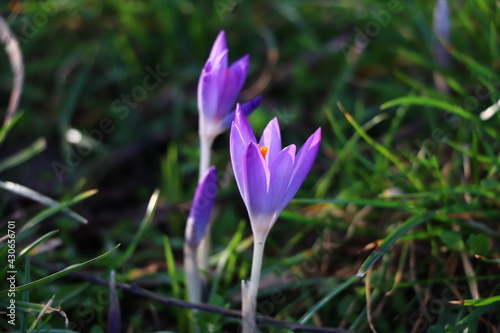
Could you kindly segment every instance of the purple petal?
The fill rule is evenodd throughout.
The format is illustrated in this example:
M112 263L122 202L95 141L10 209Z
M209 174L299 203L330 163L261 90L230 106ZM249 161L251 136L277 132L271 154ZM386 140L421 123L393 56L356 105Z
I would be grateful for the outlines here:
M216 70L216 74L217 85L219 90L218 101L216 112L220 107L221 98L224 93L225 86L226 76L228 61L228 52L227 50L222 52L216 60L215 62L218 66ZM222 120L224 115L220 115L217 113L216 119L221 120Z
M218 58L214 59L209 59L205 65L202 71L198 85L198 105L199 111L203 116L206 121L217 121L216 114L225 79L224 74L227 67L227 50L220 54Z
M257 141L252 129L246 117L242 111L240 106L237 103L234 121L235 125L237 126L240 132L242 138L246 145L247 143L251 141L257 143Z
M245 200L245 191L243 177L243 157L247 147L248 141L244 140L240 131L237 125L233 122L230 133L230 151L231 163L233 167L233 170L238 187L243 200Z
M217 180L216 169L212 166L205 174L197 187L186 226L186 240L192 247L196 248L201 240L203 239L217 193Z
M248 101L241 104L240 103L240 108L243 113L247 116L253 112L260 104L261 100L261 99L260 95ZM225 116L222 126L223 129L228 128L231 124L235 117L235 113L234 111L229 114Z
M225 33L222 29L218 35L212 47L211 52L209 56L209 59L219 58L218 57L222 52L227 51L227 46L226 42Z
M269 169L261 153L259 148L255 142L250 142L246 149L243 160L243 180L245 184L245 192L244 200L250 216L270 216L269 207L269 193L268 189L270 176Z
M288 204L295 195L300 187L307 176L313 164L319 149L320 144L321 140L321 128L317 128L319 129L312 135L308 139L299 151L295 159L294 165L294 169L292 173L290 183L286 194L282 202L282 210Z
M248 74L249 61L249 57L250 56L246 55L232 64L228 70L224 73L225 77L224 87L221 94L219 103L218 108L218 117L223 118L226 114L230 112L234 104L239 93L242 88Z
M203 69L199 80L198 87L198 108L200 113L206 121L210 121L214 118L218 103L218 99L219 91L217 83L217 78L214 74L213 69L213 63L209 60L205 65Z
M289 186L291 176L294 168L294 164L296 149L296 145L290 145L282 150L275 156L273 164L269 166L271 176L270 183L270 197L272 201L271 206L275 215L275 221L284 207L288 204L283 202Z
M260 105L262 97L258 96L246 102L242 103L241 103L240 107L244 114L247 116L250 114Z
M267 159L269 165L273 164L273 160L276 156L281 150L281 138L279 124L276 117L270 121L264 130L261 138L259 142L260 147L267 147L269 150L266 156L266 161Z

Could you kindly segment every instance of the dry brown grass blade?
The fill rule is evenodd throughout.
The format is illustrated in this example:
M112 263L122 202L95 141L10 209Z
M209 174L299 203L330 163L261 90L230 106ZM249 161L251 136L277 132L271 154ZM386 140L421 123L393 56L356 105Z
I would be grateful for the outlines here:
M17 110L21 96L24 78L24 67L21 50L17 39L10 29L4 18L0 15L0 40L4 47L5 51L8 55L13 74L13 84L9 103L4 121L4 126L9 125Z

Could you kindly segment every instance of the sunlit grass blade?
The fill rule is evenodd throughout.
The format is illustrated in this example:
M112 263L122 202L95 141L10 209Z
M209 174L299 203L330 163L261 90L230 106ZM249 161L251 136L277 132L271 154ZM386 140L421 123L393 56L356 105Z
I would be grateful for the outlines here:
M481 255L476 254L475 257L480 260L488 263L500 263L500 259L490 259L485 257Z
M54 231L49 232L39 238L21 250L16 258L16 262L18 262L25 256L33 249L40 244L51 237L58 232L58 230L54 230ZM8 269L8 268L7 264L0 272L0 276L3 276ZM2 257L1 253L0 252L0 257Z
M408 173L408 169L406 165L394 154L390 150L384 146L378 143L366 133L366 132L355 120L343 107L340 103L338 106L348 121L364 140L373 147L381 154L389 160L403 173L407 174L408 178L412 183L415 187L420 188L422 187L419 181L410 173Z
M85 223L89 222L87 220L76 213L72 211L67 208L97 193L97 190L90 190L85 192L84 192L71 199L64 201L44 210L32 218L22 227L21 232L30 228L36 225L47 218L59 212L64 212L73 217L73 215L79 216L78 221Z
M0 181L0 187L8 191L16 194L30 199L38 202L50 207L60 207L62 204L48 197L25 186L15 183L7 181L7 182ZM64 207L60 210L66 214L78 221L82 223L88 223L88 220L75 212ZM98 191L96 190L92 190L84 193L79 196L83 196L85 193L85 198L94 194Z
M353 147L358 143L360 136L358 132L356 132L342 145L343 149L338 153L337 161L332 165L330 169L317 183L315 197L318 198L324 197L328 189L331 185L333 178L337 172L341 171L342 163L339 162L345 161L347 156L355 156L358 160L363 161L367 164L369 163L364 156ZM387 118L387 115L382 114L372 118L361 127L366 131L367 131L379 123ZM325 108L325 112L334 130L338 127L337 122L333 118L333 113L329 108Z
M489 135L496 138L500 138L500 132L490 127L485 125L483 121L477 116L458 106L447 102L431 98L426 97L414 96L404 96L406 97L401 97L388 101L381 105L381 109L385 109L393 106L402 105L410 105L425 106L437 108L454 114L459 116L464 119L469 121L475 124L479 124Z
M46 149L46 141L44 138L40 138L37 140L28 147L13 155L3 160L0 164L0 172L7 170L16 166L20 164Z
M415 215L401 224L386 237L375 251L373 251L363 263L357 274L357 275L361 277L365 275L368 270L386 253L387 253L391 245L395 243L398 239L405 235L408 231L416 227L422 223L427 221L431 219L435 216L436 212L425 212L420 214Z
M20 111L16 113L9 123L5 125L5 123L0 129L0 144L2 143L5 138L6 135L10 130L17 122L22 117L23 113L24 112Z
M314 305L299 319L298 323L302 324L306 324L311 317L316 313L324 306L333 298L359 279L358 275L349 279L335 288L322 298L319 302Z
M486 306L500 302L500 295L499 295L491 297L475 299L471 299L460 301L450 301L451 304L467 306L479 307L480 306Z
M139 230L135 234L133 239L130 244L127 248L125 252L117 262L116 267L123 265L126 260L132 255L147 230L153 219L154 214L156 210L157 205L160 192L160 190L156 189L150 198L146 211L145 215L140 225Z
M20 251L17 260L21 259L37 246L42 243L46 240L50 238L54 235L60 231L58 230L54 230L52 231L47 233L31 243Z
M119 244L109 251L101 255L89 260L82 263L71 265L60 271L44 277L38 280L16 287L16 292L22 292L41 287L43 285L60 278L73 272L81 269L91 264L104 258L117 249L121 245ZM5 289L7 290L0 291L0 298L8 297L7 296L9 289Z

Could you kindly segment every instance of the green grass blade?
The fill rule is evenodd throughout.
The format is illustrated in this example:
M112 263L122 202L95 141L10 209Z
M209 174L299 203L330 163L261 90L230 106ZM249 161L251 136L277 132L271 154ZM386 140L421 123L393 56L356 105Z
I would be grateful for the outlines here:
M482 315L494 308L496 307L496 304L492 303L492 304L475 308L466 316L461 320L460 319L459 324L464 324L472 322L478 321Z
M216 294L220 281L222 277L223 271L231 255L235 250L237 246L241 241L243 239L243 235L245 228L246 223L243 221L241 221L238 226L236 231L233 237L227 246L222 252L218 261L217 265L212 282L210 291L208 299L210 303L214 298Z
M164 248L166 264L168 274L171 280L172 289L172 293L174 297L179 298L181 297L180 286L176 268L175 261L171 245L168 237L164 235L163 240Z
M0 181L0 187L6 190L16 194L30 199L41 203L47 206L52 207L60 207L62 204L42 194L24 186L19 184L7 181L7 182ZM65 207L62 209L58 209L78 221L85 224L88 223L88 220L75 212ZM86 194L86 197L93 195L98 191L96 190L92 190L84 193L79 196Z
M326 193L332 182L335 175L342 167L341 161L345 161L348 156L352 155L361 161L366 158L354 148L358 142L360 137L359 133L355 132L346 142L342 144L342 150L338 153L338 157L336 162L332 166L328 172L317 182L316 189L315 197L320 198L324 197ZM361 127L366 131L367 131L376 125L387 118L388 115L382 114L372 118ZM337 122L333 120L333 112L325 112L332 125L332 129Z
M467 120L469 120L475 123L480 123L481 120L466 110L456 105L446 102L427 97L415 96L404 96L406 97L401 97L388 101L381 105L381 109L386 109L393 106L404 105L411 105L426 106L433 107L445 110L449 112L457 115Z
M62 202L50 208L44 210L32 218L22 227L21 232L30 228L34 226L49 217L60 211L64 212L71 216L75 215L79 216L78 221L85 223L89 222L85 218L85 222L83 222L83 217L74 212L69 210L67 207L71 206L97 193L97 190L90 190L80 194L73 198Z
M54 230L52 231L47 233L36 240L29 245L24 248L19 252L19 257L18 255L17 260L21 259L37 246L54 235L60 231L58 230Z
M40 138L26 148L17 153L12 156L7 158L0 163L0 172L7 170L16 166L22 163L31 158L46 149L46 141L44 138Z
M496 296L486 298L472 299L461 301L457 301L451 302L454 304L466 306L475 306L473 307L480 306L485 306L500 302L500 294Z
M163 183L163 194L169 201L174 202L178 202L182 200L182 189L182 179L180 167L178 162L179 160L178 146L174 144L171 144L168 149L165 158L161 162L161 172Z
M340 293L360 278L358 276L354 276L349 279L335 288L322 298L319 302L314 305L299 319L298 324L306 324L309 319L325 305L334 297Z
M132 255L148 228L152 221L156 208L160 192L157 188L152 195L148 204L145 215L141 223L138 231L135 235L132 241L122 256L117 262L117 267L123 265L126 260Z
M407 220L399 226L386 237L382 242L377 250L373 251L363 263L357 274L357 275L361 277L365 275L368 270L386 253L387 253L391 245L395 243L398 239L405 235L408 231L414 228L422 223L427 221L435 216L436 212L426 212L416 215Z
M426 97L414 96L405 96L407 97L402 97L391 100L381 105L381 109L385 109L393 106L400 105L410 105L425 106L432 107L444 110L457 115L464 119L476 124L480 125L489 135L496 138L500 138L500 133L495 129L485 125L483 121L479 117L456 105L450 103L435 99Z
M22 292L30 290L34 288L37 288L50 282L60 278L73 272L83 268L91 264L104 258L117 249L121 245L119 244L109 251L101 255L82 263L72 265L60 271L44 277L38 280L17 287L16 290L18 292ZM7 290L0 291L0 298L3 298L7 296L9 289L5 289Z
M497 80L500 78L499 77L492 68L487 67L478 62L474 58L467 54L462 53L455 48L450 48L449 50L452 56L453 56L458 60L462 62L469 67L470 72L475 72L478 76L482 76L490 78Z
M6 136L6 135L10 130L17 122L22 117L23 113L24 112L17 112L8 124L3 126L2 127L0 130L0 144L2 143Z
M500 259L491 259L478 255L476 255L476 258L482 261L489 263L500 263Z
M409 179L417 189L422 187L419 181L413 177L411 173L407 173L408 169L404 163L386 147L378 143L372 138L368 134L343 107L339 103L339 107L348 121L364 140L373 147L381 154L389 160L403 173L407 174Z
M334 198L330 199L293 199L291 203L316 204L328 203L337 204L343 204L368 205L376 207L387 208L399 208L410 211L415 210L417 207L407 202L383 200L384 199L351 199Z

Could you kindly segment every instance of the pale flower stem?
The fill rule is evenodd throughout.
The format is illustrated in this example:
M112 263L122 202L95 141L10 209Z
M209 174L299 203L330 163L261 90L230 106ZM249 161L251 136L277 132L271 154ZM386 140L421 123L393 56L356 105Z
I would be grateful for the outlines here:
M211 160L211 151L214 139L200 134L200 153L199 176L200 181L207 170L209 169Z
M215 139L200 134L200 154L199 177L200 182L207 169L209 169L211 161L211 152L213 141ZM208 259L211 248L211 234L210 230L211 226L211 223L209 223L206 228L205 236L203 238L198 248L198 254L199 268L203 271L208 271Z
M193 249L186 243L184 246L184 270L185 268L186 281L188 288L189 301L193 303L201 303L201 293L202 295L201 282L197 258L196 251ZM200 329L196 323L197 310L191 310L194 318L194 331L197 333L201 332Z
M254 235L254 244L252 264L251 277L248 283L242 282L242 315L243 333L253 333L257 332L256 319L256 314L257 296L260 278L264 249L266 237L262 237Z

